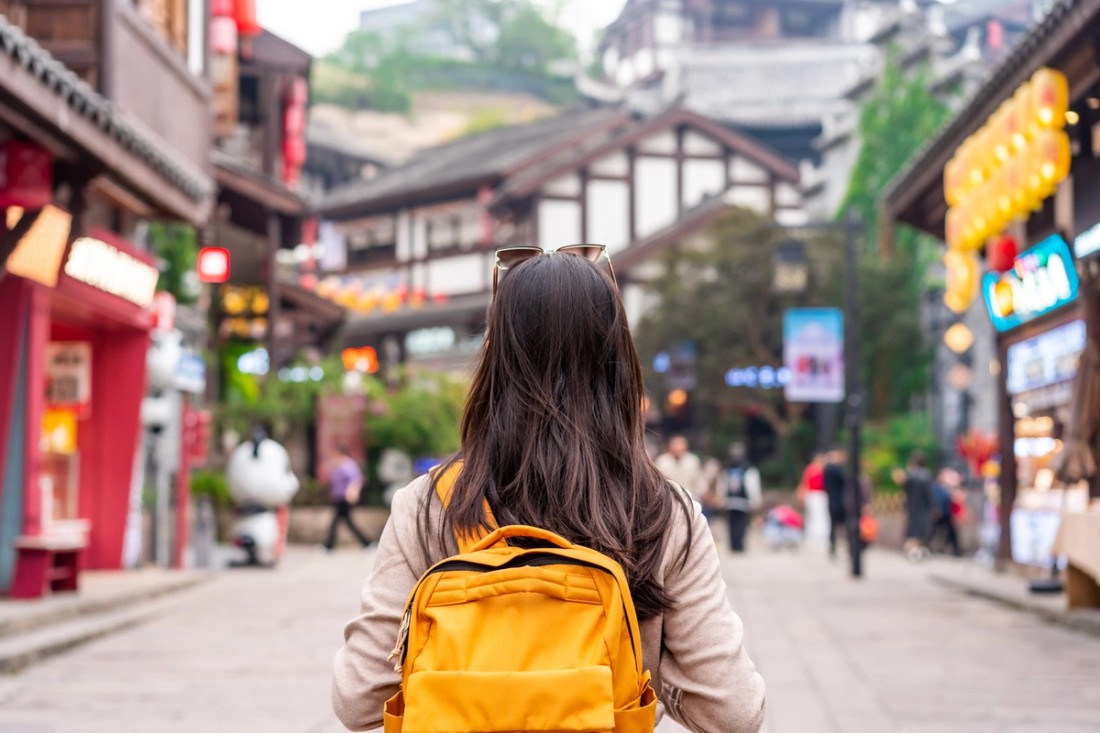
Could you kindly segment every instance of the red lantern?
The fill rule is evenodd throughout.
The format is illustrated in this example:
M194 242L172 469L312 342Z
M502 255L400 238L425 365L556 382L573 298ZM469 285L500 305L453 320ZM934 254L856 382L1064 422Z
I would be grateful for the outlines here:
M260 34L262 30L258 20L256 4L256 0L235 0L235 18L238 30L241 35L248 36L255 36Z
M305 106L308 100L308 86L305 79L296 76L287 83L284 95L284 102L289 106Z
M227 17L231 18L234 16L235 4L234 0L211 0L211 8L210 12L212 17Z
M988 267L993 271L1002 273L1011 270L1014 266L1018 251L1018 246L1014 238L1009 235L999 235L988 241L986 254Z
M52 201L52 160L49 152L38 146L16 140L9 140L0 145L0 209L14 206L29 210L41 209Z
M236 22L231 17L213 17L210 22L210 35L209 39L211 53L218 55L227 55L232 56L237 53L238 45L238 34Z
M437 292L432 295L432 299L437 305L441 305L445 304L448 300L448 294L444 292Z
M300 136L294 136L292 137L285 137L283 143L283 152L284 164L296 167L300 167L306 158L306 147L304 139Z

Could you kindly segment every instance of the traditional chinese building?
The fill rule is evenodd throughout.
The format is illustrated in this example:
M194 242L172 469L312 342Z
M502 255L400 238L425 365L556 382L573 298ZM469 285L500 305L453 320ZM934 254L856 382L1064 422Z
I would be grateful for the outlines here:
M633 320L646 308L641 284L654 274L650 267L656 254L708 226L728 205L744 206L773 216L782 224L804 223L796 167L760 142L685 109L672 109L651 118L639 118L615 107L573 111L544 121L497 129L425 151L408 164L330 193L319 210L334 232L330 245L346 251L345 263L335 272L322 274L317 291L356 312L343 333L348 346L373 346L384 362L413 361L444 368L465 363L476 348L490 296L494 249L511 244L532 244L549 247L586 241L607 244Z

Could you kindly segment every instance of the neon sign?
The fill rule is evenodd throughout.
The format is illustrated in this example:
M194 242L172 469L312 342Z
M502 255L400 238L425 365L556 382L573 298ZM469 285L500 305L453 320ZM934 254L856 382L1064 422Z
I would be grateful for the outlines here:
M1053 235L1017 257L1012 269L1002 275L994 272L985 274L982 287L988 312L997 331L1008 331L1075 301L1078 295L1079 281L1068 245L1061 236Z
M73 242L64 270L69 277L128 301L143 308L147 308L153 303L159 273L156 268L99 239L88 237L80 237Z

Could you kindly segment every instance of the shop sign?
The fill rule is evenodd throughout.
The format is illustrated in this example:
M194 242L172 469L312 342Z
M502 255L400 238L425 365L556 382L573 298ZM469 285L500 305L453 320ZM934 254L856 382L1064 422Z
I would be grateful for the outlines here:
M944 169L944 194L949 207L945 221L946 239L951 248L979 250L988 238L1001 232L1007 223L1038 209L1068 175L1071 161L1070 141L1064 130L1068 108L1068 81L1061 72L1045 67L1040 69L1007 100L981 128L963 142Z
M81 237L74 241L64 267L65 274L71 278L145 308L151 305L155 296L157 282L159 275L157 269L108 243L94 237Z
M776 389L785 387L791 382L791 369L784 367L762 366L764 367L755 367L735 368L728 371L725 376L725 381L728 386L736 388L740 387L754 389Z
M37 282L51 288L56 286L61 262L70 236L72 217L68 212L48 204L40 210L37 218L16 246L6 263L9 273ZM12 207L7 210L8 228L13 229L24 214L23 210Z
M1079 260L1100 252L1100 223L1094 225L1076 237L1074 241L1074 251L1075 255Z
M790 309L784 315L784 364L790 375L785 391L786 399L791 402L834 403L843 401L845 397L844 324L842 312L837 309Z
M1009 346L1007 350L1007 390L1010 395L1016 395L1072 380L1076 373L1078 360L1086 345L1086 329L1084 320L1076 320L1035 337Z
M194 394L202 394L206 388L206 368L204 360L198 355L188 353L182 355L177 365L174 377L174 385L177 390Z
M1078 293L1079 281L1068 245L1060 235L1054 235L1017 257L1013 269L1004 274L986 273L983 283L983 292L989 313L996 331L1005 332L1075 301Z
M25 209L39 209L49 204L53 196L52 158L49 151L39 146L13 139L0 143L0 209L11 207L19 207Z
M50 342L46 347L46 402L52 407L62 407L83 408L90 404L91 396L91 370L92 348L89 342L78 341Z
M455 346L457 338L454 329L447 327L437 327L414 330L405 337L405 348L410 355L419 356L433 355L447 352Z

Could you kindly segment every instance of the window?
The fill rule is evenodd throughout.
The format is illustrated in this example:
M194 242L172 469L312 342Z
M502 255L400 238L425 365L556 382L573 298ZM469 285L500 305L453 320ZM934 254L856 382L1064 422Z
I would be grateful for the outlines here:
M828 29L829 21L828 16L814 13L807 9L799 8L788 8L781 11L780 18L781 34L786 37L814 37L824 35Z
M754 25L755 19L755 8L744 2L725 2L719 1L714 5L712 13L712 22L715 27L724 28L748 28Z
M359 265L359 266L393 260L396 255L396 227L393 217L381 217L357 223L354 229L348 229L347 236L348 262L349 267Z

